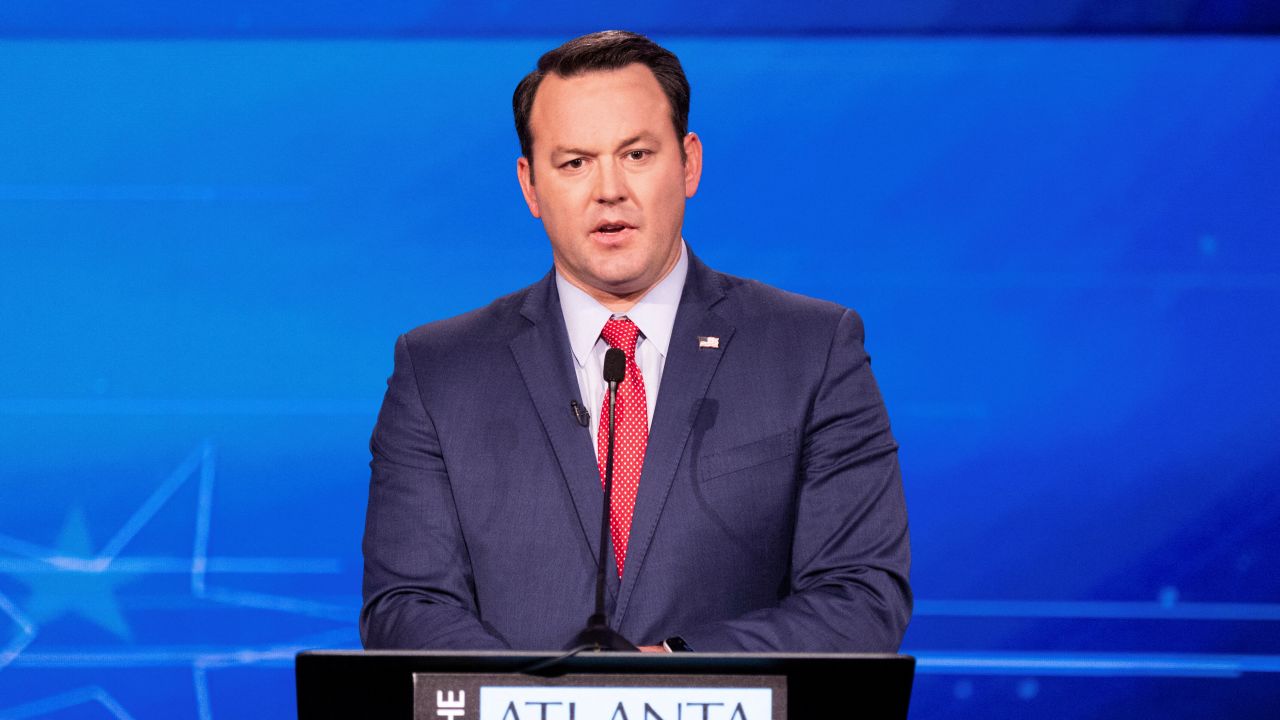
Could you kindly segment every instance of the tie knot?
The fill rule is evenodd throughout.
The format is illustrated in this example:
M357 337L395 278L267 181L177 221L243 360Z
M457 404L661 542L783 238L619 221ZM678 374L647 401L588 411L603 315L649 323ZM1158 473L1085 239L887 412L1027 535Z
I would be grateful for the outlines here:
M628 359L634 362L634 355L639 333L638 327L628 318L611 318L603 328L601 335L610 346L622 350Z

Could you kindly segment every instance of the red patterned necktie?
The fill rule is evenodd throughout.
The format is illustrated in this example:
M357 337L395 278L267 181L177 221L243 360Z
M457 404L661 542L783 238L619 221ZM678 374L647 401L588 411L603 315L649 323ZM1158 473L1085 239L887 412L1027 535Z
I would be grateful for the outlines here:
M635 351L639 331L635 324L628 318L613 318L606 323L601 335L610 346L622 350L626 356L625 375L617 393L616 409L613 481L610 524L619 577L622 576L627 550L630 529L648 437L647 403L644 382L636 362ZM600 419L597 454L602 483L605 477L609 426L609 396L606 388Z

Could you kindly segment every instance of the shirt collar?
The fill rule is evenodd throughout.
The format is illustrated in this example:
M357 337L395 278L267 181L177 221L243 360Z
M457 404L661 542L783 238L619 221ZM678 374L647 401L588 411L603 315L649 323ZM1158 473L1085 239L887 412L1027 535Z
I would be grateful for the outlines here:
M687 249L682 239L679 259L671 271L642 297L626 314L637 326L647 342L652 342L663 357L667 354L677 311L689 266ZM578 365L583 368L605 324L614 314L585 292L568 281L557 271L555 277L559 298L572 352Z

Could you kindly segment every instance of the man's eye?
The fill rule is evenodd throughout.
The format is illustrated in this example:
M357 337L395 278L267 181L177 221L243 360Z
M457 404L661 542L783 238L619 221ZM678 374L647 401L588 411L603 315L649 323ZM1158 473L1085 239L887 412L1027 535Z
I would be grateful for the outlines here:
M642 160L650 153L645 150L632 150L627 153L628 157L633 160Z
M584 164L584 159L580 158L576 158L566 162L562 167L573 169L580 169Z

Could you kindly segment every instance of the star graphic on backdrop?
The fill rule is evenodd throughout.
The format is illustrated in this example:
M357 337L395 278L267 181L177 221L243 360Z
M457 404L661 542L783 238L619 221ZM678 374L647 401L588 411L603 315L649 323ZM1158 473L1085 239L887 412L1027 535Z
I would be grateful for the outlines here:
M135 579L135 574L112 569L95 557L84 513L80 508L73 508L66 517L55 544L58 554L48 560L50 567L39 570L15 572L14 576L31 590L23 608L32 622L39 626L69 615L76 615L98 626L123 640L132 640L132 632L121 611L115 595L117 587Z
M341 564L334 558L254 557L209 558L208 551L215 470L215 448L210 440L197 446L129 516L107 542L95 547L82 508L69 509L54 546L43 546L0 532L0 573L25 585L29 592L22 602L11 602L0 593L0 624L7 614L23 631L7 648L0 636L0 669L12 673L7 666L21 660L42 626L77 617L130 644L104 654L78 638L37 660L37 667L185 667L194 683L198 717L212 717L208 676L215 669L291 662L301 649L349 644L354 636L351 605L223 587L206 582L216 573L251 574L273 577L339 573ZM173 628L165 628L166 637L178 644L157 646L145 638L138 646L119 598L122 585L156 575L178 575L190 578L189 598L200 607L236 608L249 612L283 613L340 624L337 628L291 640L246 647L241 641L185 642ZM121 556L132 541L184 486L198 484L192 552L158 557ZM131 716L104 688L94 686L55 694L20 706L0 707L0 717L40 717L59 709L98 703L118 718ZM205 632L217 628L217 622L200 620L182 627ZM140 615L131 618L133 626L157 627L150 616ZM62 674L54 681L53 688L63 688Z

